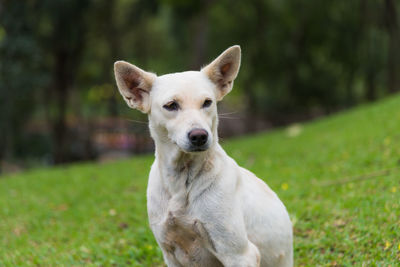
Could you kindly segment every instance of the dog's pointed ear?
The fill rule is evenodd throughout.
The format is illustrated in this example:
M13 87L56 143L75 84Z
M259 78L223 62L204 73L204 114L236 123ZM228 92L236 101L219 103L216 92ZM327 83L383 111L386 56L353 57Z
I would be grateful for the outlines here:
M227 49L218 57L212 62L201 70L201 71L205 73L214 84L216 84L217 92L216 96L218 101L222 100L223 97L232 90L234 80L237 76L240 67L241 57L241 51L240 46L236 45Z
M137 109L144 113L148 113L150 110L150 93L153 83L157 76L153 73L147 72L127 62L123 61L117 61L114 65L114 70L116 81L119 91L130 108Z

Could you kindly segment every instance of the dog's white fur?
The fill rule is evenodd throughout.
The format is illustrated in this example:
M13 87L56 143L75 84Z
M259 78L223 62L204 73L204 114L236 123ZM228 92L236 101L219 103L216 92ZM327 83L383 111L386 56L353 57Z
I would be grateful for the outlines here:
M210 64L200 71L191 71L160 76L144 71L122 60L115 63L115 74L119 90L129 106L148 114L150 131L156 147L155 160L151 168L147 192L147 204L150 226L163 253L167 266L273 266L293 266L292 235L292 226L286 209L275 193L261 180L249 171L238 166L234 160L228 156L218 143L217 128L218 122L216 102L220 100L231 90L239 69L241 53L239 45L229 48ZM208 134L208 140L201 152L193 152L188 134L194 128L206 130ZM176 110L166 110L165 105L174 102L180 107ZM213 101L209 107L202 106L206 99Z

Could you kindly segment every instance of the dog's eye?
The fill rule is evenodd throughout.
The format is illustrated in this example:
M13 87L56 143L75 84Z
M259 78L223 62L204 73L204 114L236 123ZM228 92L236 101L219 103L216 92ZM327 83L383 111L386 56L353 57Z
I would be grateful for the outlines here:
M179 109L179 104L175 101L171 101L169 102L163 106L166 110L171 111L175 111Z
M207 108L207 107L211 106L212 102L212 100L208 99L206 99L203 104L202 107L203 108Z

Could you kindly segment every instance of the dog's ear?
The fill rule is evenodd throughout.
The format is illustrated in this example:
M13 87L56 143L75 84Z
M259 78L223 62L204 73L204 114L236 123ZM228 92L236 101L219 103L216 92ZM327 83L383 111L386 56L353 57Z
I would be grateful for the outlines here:
M114 65L114 70L116 81L119 91L130 108L137 109L144 113L149 113L151 104L150 101L150 91L152 87L153 83L157 76L155 74L147 72L127 62L123 61L117 61Z
M224 51L221 55L208 65L201 70L201 71L205 73L214 84L216 84L217 90L217 100L220 101L228 93L232 90L234 80L237 76L240 67L241 57L241 51L240 46L236 45L231 47Z

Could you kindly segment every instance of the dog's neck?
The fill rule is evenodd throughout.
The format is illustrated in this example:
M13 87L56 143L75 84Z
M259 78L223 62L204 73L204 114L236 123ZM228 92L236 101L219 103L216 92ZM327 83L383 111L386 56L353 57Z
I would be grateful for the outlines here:
M171 194L175 194L176 192L189 191L192 185L193 181L208 172L212 171L218 163L216 160L219 157L215 157L216 153L220 153L221 148L218 143L213 144L207 151L194 153L188 153L184 152L175 145L168 142L155 141L156 151L155 155L159 170L160 170L160 175L163 180L164 186Z
M183 151L174 144L169 143L165 143L159 142L158 145L156 141L156 151L155 155L161 169L167 170L170 175L179 175L185 171L189 171L194 172L193 175L198 170L202 169L203 165L207 164L211 159L213 153L215 153L216 148L217 144L213 144L207 151L202 152L188 153Z

